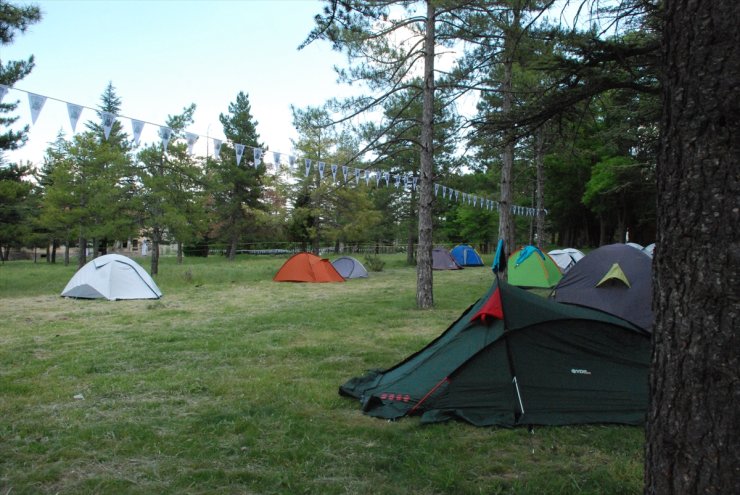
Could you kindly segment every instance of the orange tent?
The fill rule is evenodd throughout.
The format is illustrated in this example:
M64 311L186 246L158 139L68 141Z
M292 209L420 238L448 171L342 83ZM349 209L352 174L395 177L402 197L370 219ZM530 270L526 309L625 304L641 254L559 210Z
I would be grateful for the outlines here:
M310 253L303 252L294 255L283 264L274 277L272 281L285 282L344 282L344 279L336 270L329 260L321 258Z

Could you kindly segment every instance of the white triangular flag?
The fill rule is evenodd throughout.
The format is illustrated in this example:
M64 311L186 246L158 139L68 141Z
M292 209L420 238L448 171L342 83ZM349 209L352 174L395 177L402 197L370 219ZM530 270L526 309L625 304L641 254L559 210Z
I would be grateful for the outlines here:
M323 179L325 164L325 162L320 162L322 161L318 162L318 166L320 179Z
M5 85L1 84L0 85L0 103L1 103L3 99L8 92L9 91L9 87Z
M281 160L281 153L277 152L273 152L274 162L276 169L279 167Z
M338 168L339 167L335 164L332 164L331 167L332 174L333 176L333 180L336 181L336 176Z
M365 169L364 174L366 185L367 186L369 186L370 178L370 171Z
M245 145L241 144L235 144L236 162L238 167L243 156L244 151L245 149Z
M349 167L345 165L346 166L342 166L343 177L345 182L347 182L348 176L348 171Z
M390 173L386 171L383 174L383 178L384 178L386 182L386 186L389 186L390 182Z
M145 127L145 122L138 120L132 120L132 126L134 145L139 146L141 135L143 131L144 125Z
M442 186L442 195L443 199L446 198L447 191L447 187L446 186Z
M356 168L355 169L355 177L354 175L355 180L355 184L357 184L359 183L360 171L361 173L360 169Z
M68 113L73 134L75 132L77 124L81 115L83 108L82 106L67 102Z
M222 145L222 140L216 139L214 137L213 141L214 145L214 156L216 159L220 158L220 153Z
M197 134L191 133L187 132L189 133L186 133L186 141L188 146L187 151L188 155L193 153L193 148L199 137Z
M305 161L305 175L306 177L309 175L311 167L311 163L312 163L311 159L306 158Z
M253 151L254 167L258 167L261 163L262 159L262 153L263 155L262 149L258 148L254 148Z
M289 155L289 167L292 172L295 168L296 164L296 157L292 155Z
M439 189L439 185L440 184L436 183L434 185L434 195L437 196L438 194Z
M115 121L116 116L112 113L108 112L102 112L102 123L104 131L104 135L106 140L108 139L113 125Z
M381 175L379 171L377 170L374 171L376 182L376 187L379 187L379 184L381 179Z
M35 123L46 101L46 97L44 96L31 93L28 93L30 107L32 119L32 123L36 124Z
M168 144L172 134L172 130L170 128L166 127L160 127L159 134L160 137L162 141L163 148L166 152Z
M418 177L414 176L412 180L412 189L416 189L417 185Z
M395 187L398 189L400 185L400 176L398 175L394 175L395 183Z

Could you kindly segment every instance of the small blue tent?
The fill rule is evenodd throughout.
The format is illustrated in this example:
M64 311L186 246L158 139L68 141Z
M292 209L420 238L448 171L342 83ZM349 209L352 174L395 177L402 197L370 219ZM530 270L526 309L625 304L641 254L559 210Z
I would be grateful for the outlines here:
M484 264L480 256L472 246L461 244L451 250L451 254L459 266L483 266Z

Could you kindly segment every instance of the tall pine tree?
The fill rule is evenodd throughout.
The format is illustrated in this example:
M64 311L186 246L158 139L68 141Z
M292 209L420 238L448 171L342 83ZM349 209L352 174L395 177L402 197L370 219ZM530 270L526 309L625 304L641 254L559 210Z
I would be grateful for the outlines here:
M4 0L0 0L0 47L11 44L18 33L24 33L28 27L41 19L41 13L38 6L15 6ZM18 148L26 142L29 126L25 126L20 130L9 130L2 132L2 127L9 127L17 121L19 117L4 116L16 110L18 102L4 101L0 94L0 166L3 162L3 151L13 150ZM30 73L35 65L34 58L32 54L27 60L9 61L3 64L0 58L0 91L7 90Z
M210 236L226 244L228 259L233 261L240 243L252 235L266 206L261 200L266 168L263 159L256 163L253 151L257 149L264 152L264 147L257 132L257 124L252 115L248 95L240 91L233 102L229 104L228 113L219 116L225 135L229 142L222 145L219 159L209 161L214 219ZM237 164L237 154L239 150L244 152Z

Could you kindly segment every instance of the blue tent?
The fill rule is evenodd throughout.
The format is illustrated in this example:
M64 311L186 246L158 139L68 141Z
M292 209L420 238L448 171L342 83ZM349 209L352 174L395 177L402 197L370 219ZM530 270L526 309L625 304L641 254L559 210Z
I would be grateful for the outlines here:
M472 246L461 244L451 250L451 254L459 266L483 266L484 264L480 256Z

